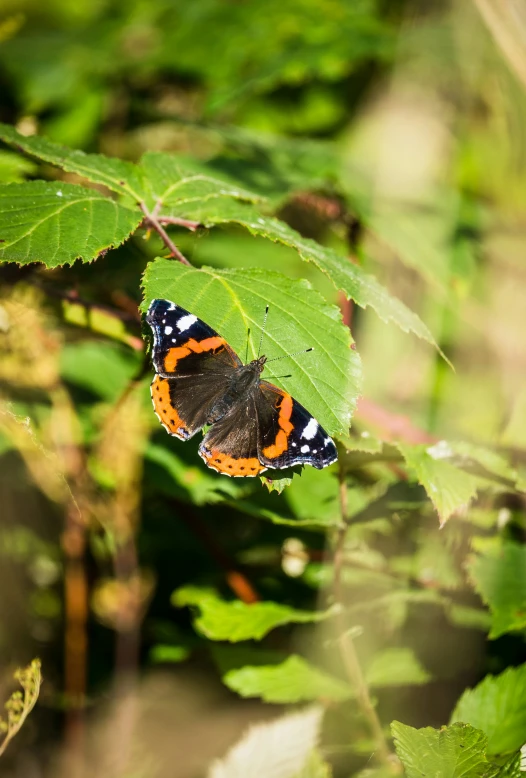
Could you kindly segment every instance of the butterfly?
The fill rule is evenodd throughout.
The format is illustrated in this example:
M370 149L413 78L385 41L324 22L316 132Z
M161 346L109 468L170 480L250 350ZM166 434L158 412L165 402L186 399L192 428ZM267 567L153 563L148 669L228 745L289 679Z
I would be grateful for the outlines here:
M153 348L152 359L156 373L150 388L155 412L167 432L185 442L204 427L210 425L199 447L199 454L207 466L222 474L241 477L258 475L269 468L281 469L300 464L309 464L320 470L337 460L337 452L334 442L312 415L287 392L261 378L267 359L264 355L244 365L223 337L196 316L169 300L155 298L149 307L146 319L153 332Z

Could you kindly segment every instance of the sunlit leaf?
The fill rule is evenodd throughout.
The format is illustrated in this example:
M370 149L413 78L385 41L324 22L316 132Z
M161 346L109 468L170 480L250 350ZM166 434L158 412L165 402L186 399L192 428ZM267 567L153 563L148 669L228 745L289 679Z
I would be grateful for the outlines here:
M151 192L149 199L153 202L159 202L161 213L165 214L185 216L196 213L198 208L203 208L205 212L209 203L217 198L229 197L254 202L262 199L262 197L244 188L236 181L225 175L221 176L211 167L188 158L166 153L149 152L141 157L140 166L144 173L147 185Z
M414 473L418 482L423 485L437 512L442 524L446 522L454 512L467 506L476 495L481 483L477 477L471 475L456 467L434 452L433 448L423 445L397 444L408 466Z
M253 725L223 759L214 763L208 773L208 778L323 778L323 773L305 772L310 753L317 743L322 716L322 709L315 707L311 707L299 712L292 713L270 722Z
M101 253L124 242L137 227L141 220L141 214L122 206L96 191L65 183L33 181L0 186L0 260L20 263L41 262L50 268L73 262L78 258L87 261L93 260Z
M119 345L106 342L84 341L75 343L68 344L61 350L60 361L60 368L62 377L71 384L84 389L107 401L114 402L138 370L140 363L139 356Z
M178 607L196 606L200 614L195 620L196 629L210 639L236 642L253 639L259 640L276 627L292 623L312 623L320 621L332 615L333 610L317 611L302 611L270 601L247 604L239 600L229 601L223 600L210 590L187 586L176 591L172 597L172 603Z
M491 611L492 623L489 637L494 639L508 632L521 631L526 628L526 547L517 543L506 542L495 551L490 550L485 554L474 557L469 564L470 575L474 582L475 588Z
M466 690L459 700L451 717L451 722L464 722L484 731L488 738L488 752L492 754L501 754L516 751L526 743L526 664L516 668L509 667L498 676L488 675L475 688Z
M375 654L372 660L366 669L366 679L370 686L377 686L382 687L425 684L433 677L424 669L411 649L402 647L400 648L389 648Z
M142 200L144 195L144 178L143 173L138 166L130 162L98 154L89 154L60 145L41 137L35 136L27 137L21 134L12 126L0 123L0 140L36 158L47 162L69 172L75 173L94 183L102 184L112 191L134 197L136 201Z
M421 778L428 775L437 778L488 778L496 775L486 757L487 737L483 732L466 724L454 724L439 730L428 727L421 729L415 729L395 721L391 725L396 751L404 767L407 778Z
M310 664L300 656L292 655L281 664L255 667L248 666L228 672L223 679L226 685L243 697L259 697L265 702L281 704L320 700L342 701L353 697L353 690L347 683Z
M192 502L197 505L213 504L229 498L239 498L243 495L244 487L243 482L239 479L216 478L212 471L202 465L201 461L196 455L194 464L190 465L168 447L150 443L145 452L146 462L156 465L160 470L161 477L154 479L156 488L163 493L177 497L185 495Z
M339 310L326 302L307 282L291 280L280 274L261 270L218 270L210 268L193 269L168 260L159 259L148 265L143 279L144 291L143 311L156 296L172 300L198 316L224 336L244 361L247 344L247 333L250 329L248 354L250 360L257 356L259 340L266 304L270 306L262 350L271 359L287 356L293 351L314 347L312 352L297 355L272 365L262 376L268 380L274 381L287 390L313 414L330 434L348 428L359 390L361 373L359 356L350 346L349 330L342 325Z

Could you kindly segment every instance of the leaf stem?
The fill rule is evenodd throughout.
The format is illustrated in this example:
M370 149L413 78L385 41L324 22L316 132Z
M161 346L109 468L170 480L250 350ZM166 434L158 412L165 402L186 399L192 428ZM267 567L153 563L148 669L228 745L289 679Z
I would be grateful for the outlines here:
M162 226L155 212L149 212L144 202L140 202L139 206L145 217L144 222L157 232L163 241L165 245L170 251L172 256L185 265L190 266L190 263L178 249Z
M334 569L333 588L334 601L342 606L336 616L336 623L339 634L338 644L343 664L349 680L357 695L357 701L362 713L368 724L376 746L375 751L376 759L392 770L396 764L394 756L390 750L383 732L380 720L373 704L365 678L360 664L355 645L345 620L344 599L342 581L342 572L344 557L345 540L349 523L348 510L347 487L343 465L340 462L339 481L339 493L341 517L341 522L338 528L333 558Z
M169 224L184 227L191 231L195 231L201 226L201 222L189 220L177 217L167 216L163 216L161 215L156 218L162 224Z

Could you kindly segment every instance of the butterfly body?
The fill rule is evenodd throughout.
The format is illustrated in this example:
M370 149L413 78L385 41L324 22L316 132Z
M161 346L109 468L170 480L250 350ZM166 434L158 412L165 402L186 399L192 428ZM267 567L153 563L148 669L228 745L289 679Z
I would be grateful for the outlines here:
M261 378L267 359L262 356L245 365L224 339L200 319L172 302L158 299L151 302L146 319L154 334L153 361L156 372L151 388L154 410L167 432L186 441L207 425L211 425L199 448L199 454L208 466L223 474L242 477L259 475L268 468L282 469L298 464L309 464L319 469L331 464L337 457L335 444L315 419L290 394Z

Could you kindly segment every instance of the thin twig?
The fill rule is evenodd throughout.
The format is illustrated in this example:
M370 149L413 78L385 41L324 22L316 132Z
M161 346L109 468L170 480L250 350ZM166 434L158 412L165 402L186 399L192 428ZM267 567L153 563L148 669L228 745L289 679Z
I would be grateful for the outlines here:
M337 629L339 633L338 644L343 664L349 680L353 688L356 692L358 704L364 717L367 721L376 746L375 755L378 760L390 769L396 764L394 756L390 750L383 732L380 720L371 699L368 686L363 673L352 637L349 633L345 618L345 612L342 606L336 616ZM344 602L342 582L342 572L345 542L349 522L348 513L347 488L343 466L340 466L339 487L341 522L338 528L333 559L334 568L333 591L335 602L343 606Z
M161 216L156 217L161 224L169 224L183 227L189 230L194 232L201 226L201 222L189 220L177 217L167 216Z
M172 256L185 265L190 266L190 263L178 249L162 226L158 219L154 214L149 212L144 202L140 202L139 206L145 217L146 224L156 231L163 241L165 245L170 251Z

